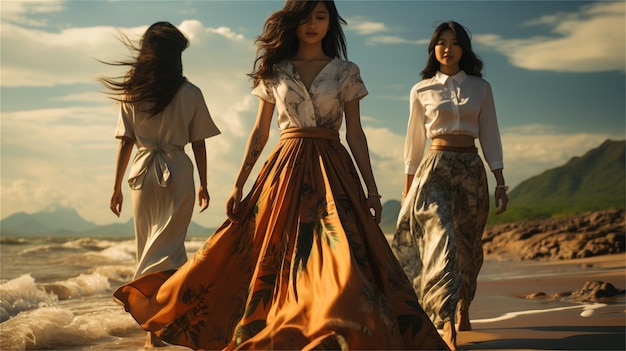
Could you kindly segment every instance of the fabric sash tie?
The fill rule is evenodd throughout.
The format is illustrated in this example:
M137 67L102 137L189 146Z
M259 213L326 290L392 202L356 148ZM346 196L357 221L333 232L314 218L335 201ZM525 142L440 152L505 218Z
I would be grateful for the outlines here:
M328 128L312 127L307 128L291 128L282 130L281 133L280 139L299 138L320 138L334 140L339 141L339 134L336 130Z
M183 151L182 147L170 144L162 144L160 145L146 145L139 147L132 166L130 172L128 181L131 189L138 190L142 188L143 182L150 166L153 165L157 183L160 187L167 187L171 179L171 174L167 162L167 155L171 152Z
M442 145L431 145L429 150L447 151L461 153L474 153L474 154L478 152L477 148L475 146L461 147L450 146Z

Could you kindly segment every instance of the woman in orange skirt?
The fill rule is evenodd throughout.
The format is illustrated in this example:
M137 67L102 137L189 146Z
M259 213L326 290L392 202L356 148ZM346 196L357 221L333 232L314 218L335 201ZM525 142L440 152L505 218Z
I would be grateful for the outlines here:
M198 349L281 349L298 350L321 349L448 349L420 306L410 283L393 254L378 224L382 208L371 168L366 139L360 123L359 100L368 94L357 66L346 59L345 41L341 26L342 21L332 1L288 1L283 9L271 15L266 21L264 33L257 39L259 55L253 72L254 94L260 98L256 124L250 135L243 162L227 205L228 219L193 257L178 270L147 275L118 289L114 295L144 328L153 332L165 341ZM249 194L242 201L242 189L267 140L274 110L278 116L281 138L262 168ZM355 168L350 154L340 142L338 133L345 115L346 137L359 171ZM359 173L367 187L367 197L361 184Z

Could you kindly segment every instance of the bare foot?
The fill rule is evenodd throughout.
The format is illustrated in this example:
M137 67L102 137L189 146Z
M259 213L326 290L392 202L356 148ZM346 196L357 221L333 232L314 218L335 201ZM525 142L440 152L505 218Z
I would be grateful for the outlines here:
M473 329L472 328L469 316L469 311L467 310L460 310L457 316L458 320L457 331L470 331Z
M146 341L144 348L154 348L163 347L167 346L167 344L157 337L154 333L148 331Z
M451 350L456 350L456 330L454 326L454 322L452 321L448 321L444 323L443 329L443 333L442 337L450 349Z

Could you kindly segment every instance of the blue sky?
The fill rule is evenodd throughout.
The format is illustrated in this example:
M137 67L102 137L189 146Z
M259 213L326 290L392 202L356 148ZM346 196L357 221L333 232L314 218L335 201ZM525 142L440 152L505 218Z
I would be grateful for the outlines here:
M183 53L184 74L203 90L210 111L223 134L207 141L209 170L210 208L202 214L194 213L193 221L206 226L218 226L225 218L225 204L240 164L248 133L254 122L258 100L250 95L250 81L246 78L254 58L254 41L268 15L282 7L282 1L11 1L2 0L0 42L1 219L20 211L30 213L60 206L74 207L85 219L102 225L130 219L130 198L127 187L122 219L117 219L107 208L112 187L117 142L113 137L118 112L117 106L103 95L97 76L122 74L120 70L95 61L125 59L129 53L115 37L119 30L135 40L153 22L166 20L176 25L191 39L190 47ZM338 0L336 5L348 24L345 28L349 59L358 64L370 95L361 101L362 122L368 138L374 173L384 200L399 199L404 179L402 154L408 111L408 93L426 62L428 40L438 22L452 19L464 24L472 34L474 48L485 64L484 76L493 87L505 154L505 178L512 187L595 147L607 139L625 139L625 2L619 1L363 1ZM277 141L277 128L275 124L265 156Z

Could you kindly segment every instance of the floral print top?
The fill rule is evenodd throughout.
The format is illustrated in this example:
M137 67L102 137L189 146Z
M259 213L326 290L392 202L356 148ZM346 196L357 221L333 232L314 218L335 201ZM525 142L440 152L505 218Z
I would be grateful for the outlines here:
M352 62L337 58L333 58L320 72L313 81L309 89L305 86L295 68L288 59L276 65L276 74L274 78L260 82L258 86L251 93L265 101L275 104L278 115L278 125L281 130L291 128L321 127L339 130L342 123L345 103L366 96L368 92L361 78L358 66Z

